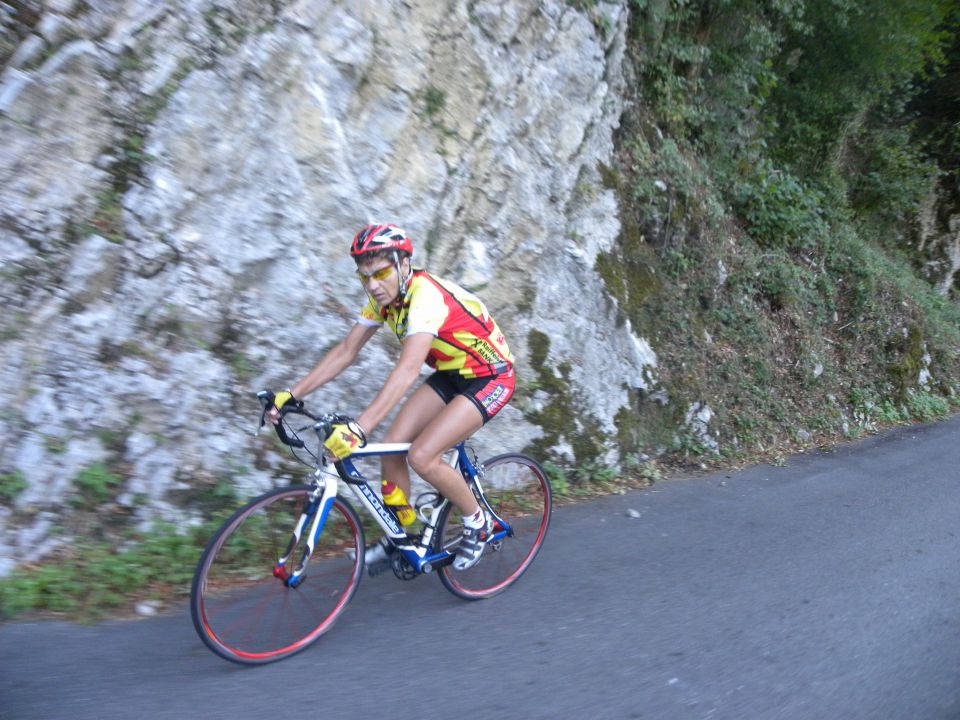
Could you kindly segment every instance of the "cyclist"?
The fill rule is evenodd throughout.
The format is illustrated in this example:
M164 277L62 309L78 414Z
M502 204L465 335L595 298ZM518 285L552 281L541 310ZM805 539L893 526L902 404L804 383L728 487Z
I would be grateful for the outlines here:
M442 453L475 433L507 404L514 391L513 359L503 334L481 300L466 290L411 264L413 244L404 231L393 224L372 224L361 230L354 238L349 252L357 264L357 275L369 298L352 328L303 379L277 395L269 418L277 423L279 408L288 402L295 402L332 380L355 361L361 349L384 322L394 331L402 346L400 356L377 395L356 419L358 433L346 425L337 425L325 444L327 451L339 459L347 457L402 399L418 377L424 361L435 370L406 400L388 430L383 442L411 442L407 456L382 456L383 480L395 483L410 497L410 478L407 464L462 511L464 526L453 567L462 571L475 565L492 530L492 518L481 507L457 470L444 463ZM387 559L388 545L382 541L367 548L365 559L369 564Z

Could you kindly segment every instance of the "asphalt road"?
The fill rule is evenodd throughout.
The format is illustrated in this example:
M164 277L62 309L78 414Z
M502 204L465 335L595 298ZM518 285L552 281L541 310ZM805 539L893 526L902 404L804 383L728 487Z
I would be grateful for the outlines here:
M334 629L310 649L286 661L260 668L237 667L210 654L195 635L185 606L167 617L83 627L57 621L0 625L0 718L56 720L274 718L280 716L347 718L412 717L586 718L877 719L931 720L960 717L960 416L936 425L902 429L830 452L794 457L783 467L758 466L740 472L662 483L653 488L557 510L542 555L516 586L494 600L468 603L451 596L434 577L404 583L388 575L365 579L349 610Z

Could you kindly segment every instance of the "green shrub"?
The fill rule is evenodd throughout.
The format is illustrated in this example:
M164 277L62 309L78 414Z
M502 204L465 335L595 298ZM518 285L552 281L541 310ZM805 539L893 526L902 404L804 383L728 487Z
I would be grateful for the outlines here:
M15 470L11 472L0 474L0 501L7 503L12 503L27 487L27 482L23 474L20 470Z
M586 484L594 482L603 483L608 483L617 479L618 475L618 471L614 468L609 467L597 461L589 461L580 464L572 470L573 478L575 483L580 484Z
M132 533L122 542L78 540L66 551L0 581L0 617L10 618L29 611L54 612L80 619L96 619L121 606L129 605L134 599L149 598L166 602L187 595L195 566L206 542L223 520L225 513L183 533L169 523L157 523L147 533Z
M905 410L899 407L891 399L885 399L876 407L876 418L880 421L886 424L896 424L908 420L909 416Z
M939 174L936 164L924 156L922 150L912 142L910 127L889 128L879 127L865 130L859 134L856 144L858 172L852 178L851 191L852 201L857 208L875 213L885 222L900 223L914 215L922 200L930 192L931 180Z
M950 404L946 399L926 392L918 392L914 393L910 393L907 400L907 409L911 418L924 422L929 422L946 417L950 411Z
M551 484L553 491L559 495L565 495L569 490L569 482L566 470L553 462L548 461L543 463L543 467Z
M105 464L98 463L80 471L74 482L74 486L80 493L78 504L87 506L103 504L113 498L117 488L122 482L122 478L110 471Z
M776 168L770 162L762 162L736 186L733 192L733 206L742 219L749 235L762 247L795 250L808 250L816 246L829 230L822 215L823 197L821 192L809 187L788 171Z

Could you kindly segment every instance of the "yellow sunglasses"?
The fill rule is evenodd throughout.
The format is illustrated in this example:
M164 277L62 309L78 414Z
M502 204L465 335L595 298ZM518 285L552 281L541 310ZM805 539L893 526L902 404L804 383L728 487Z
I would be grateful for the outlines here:
M365 285L371 280L381 282L387 278L394 269L394 266L387 266L368 274L363 273L358 270L356 274L359 280Z

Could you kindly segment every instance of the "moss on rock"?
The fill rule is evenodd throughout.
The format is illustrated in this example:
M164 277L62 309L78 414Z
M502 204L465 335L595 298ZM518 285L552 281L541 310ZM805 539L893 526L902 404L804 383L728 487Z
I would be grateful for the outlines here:
M531 330L528 336L530 364L536 376L532 390L541 395L539 407L525 412L526 418L541 428L544 433L524 450L538 457L551 458L560 462L569 461L569 458L560 458L556 448L567 444L572 450L574 464L593 463L608 450L608 436L598 429L601 424L588 411L585 403L571 377L571 365L565 362L559 363L555 372L549 365L550 341L547 335L537 330Z

